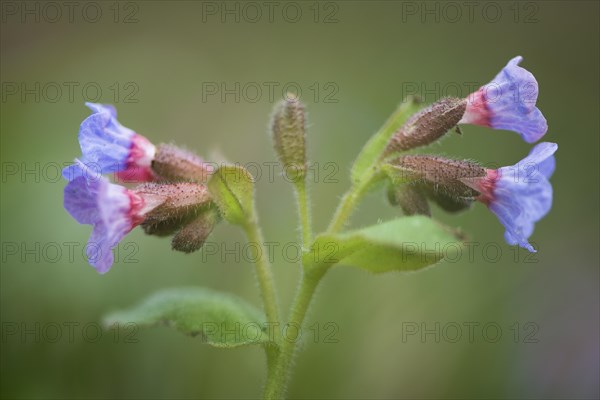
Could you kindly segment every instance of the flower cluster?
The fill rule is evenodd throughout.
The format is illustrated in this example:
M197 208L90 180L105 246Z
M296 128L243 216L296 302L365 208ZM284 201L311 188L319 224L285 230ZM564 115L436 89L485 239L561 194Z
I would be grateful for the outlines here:
M552 202L552 187L549 180L555 168L554 154L558 145L547 142L537 144L526 158L513 166L496 169L488 169L472 161L454 160L432 155L406 155L401 153L432 143L462 124L472 124L516 132L528 143L536 142L547 133L547 121L537 107L538 85L533 74L519 66L522 57L514 57L494 79L466 98L444 98L414 114L401 125L377 153L374 170L386 172L390 179L389 200L402 208L406 214L430 215L429 201L433 201L446 211L453 212L467 209L475 200L485 204L497 217L506 230L505 239L510 245L518 245L532 252L536 251L528 240L533 232L535 224L549 212ZM150 140L119 123L114 106L86 103L93 113L80 124L79 137L82 156L63 170L63 177L68 180L64 197L64 207L79 223L94 225L87 249L88 261L101 273L108 271L113 263L112 250L125 235L140 224L147 234L162 236L172 235L172 249L188 253L200 249L221 216L205 185L213 172L212 166L193 153L170 144L153 144ZM276 153L285 167L294 171L298 186L305 194L306 154L305 110L301 103L284 101L275 108L271 124ZM104 174L112 174L121 182L141 184L132 188L109 182ZM307 207L303 212L306 217L310 213Z
M558 146L554 143L545 142L537 144L526 158L512 166L495 169L487 169L472 161L452 160L436 156L422 155L398 156L399 152L430 144L459 124L474 124L498 129L515 131L528 143L536 142L547 133L547 121L536 106L538 94L538 84L533 75L518 65L523 57L514 57L495 78L465 99L445 98L422 110L410 118L392 137L388 144L384 154L395 174L402 173L401 185L395 178L396 184L391 185L388 195L391 202L400 206L406 214L430 214L428 200L433 201L445 210L453 212L465 209L475 200L482 202L496 215L506 230L505 239L511 245L518 245L532 252L536 251L528 241L533 232L535 223L549 212L552 202L552 187L549 181L555 167L554 154Z
M146 138L125 127L118 122L114 107L100 104L86 103L93 113L81 123L79 134L82 156L62 171L63 177L69 181L64 191L64 207L78 223L94 225L86 250L88 261L101 273L107 272L113 264L112 250L124 236L140 224L147 233L159 235L174 234L172 245L175 250L190 252L200 248L216 222L214 211L205 183L213 168L199 157L175 146L163 144L156 146ZM103 174L113 173L119 181L145 183L130 189L109 181Z

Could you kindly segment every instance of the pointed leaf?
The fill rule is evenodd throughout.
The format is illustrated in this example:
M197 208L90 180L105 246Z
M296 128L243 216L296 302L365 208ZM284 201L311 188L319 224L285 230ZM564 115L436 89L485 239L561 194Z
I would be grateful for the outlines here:
M162 325L170 326L183 333L193 336L200 335L204 342L213 346L226 348L265 343L268 335L264 331L266 326L261 312L244 300L232 295L203 288L181 288L163 290L152 295L140 304L132 308L116 312L109 315L103 320L106 325L133 323L142 327Z
M323 235L317 238L310 252L306 253L303 260L306 265L328 265L339 264L359 267L375 273L391 271L411 271L418 270L438 262L443 259L445 255L454 254L460 249L460 243L456 233L427 217L423 216L412 216L398 219L342 234L334 235Z
M208 183L209 190L214 200L217 204L223 216L228 222L239 225L243 225L254 218L254 191L253 176L245 169L238 165L225 165L218 168L212 175Z

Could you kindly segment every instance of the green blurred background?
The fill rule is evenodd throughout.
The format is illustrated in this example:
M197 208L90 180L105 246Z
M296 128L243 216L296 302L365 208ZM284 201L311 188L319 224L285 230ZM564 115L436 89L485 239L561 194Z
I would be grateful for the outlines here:
M122 123L156 142L175 142L209 157L216 149L230 160L259 163L275 161L266 127L273 103L266 90L258 97L249 83L274 82L277 101L286 82L297 82L308 106L310 159L319 164L320 181L312 186L315 227L323 230L349 181L347 173L354 157L409 90L416 88L428 103L443 95L468 95L467 84L486 84L515 54L524 56L523 66L534 72L540 86L539 106L550 123L546 140L559 143L553 208L532 237L540 251L530 258L503 243L503 228L481 204L464 214L448 216L435 208L435 217L468 233L479 245L474 252L419 273L372 276L357 269L337 268L325 278L308 319L307 339L288 393L293 398L593 398L599 397L599 161L599 3L595 1L479 2L471 16L462 2L448 9L443 2L350 1L278 3L270 22L266 6L260 1L261 17L241 2L144 1L119 3L100 1L91 6L79 1L72 15L60 1L61 19L41 2L2 2L1 205L2 262L1 271L1 394L3 398L254 398L260 395L266 368L261 349L219 350L163 327L137 332L133 344L107 330L96 342L94 326L107 311L131 305L160 288L195 285L233 292L260 306L252 265L244 260L170 252L170 241L132 231L120 248L120 260L107 275L99 276L80 254L91 227L78 225L62 208L63 181L57 177L57 167L80 155L77 139L78 126L87 115L86 99L116 104ZM468 127L426 150L475 159L491 165L512 165L531 149L515 133ZM271 183L264 177L257 182L258 208L267 240L289 243L298 240L292 191L280 176ZM351 222L362 227L400 214L386 203L383 193L371 194ZM277 252L275 272L283 306L288 307L299 275L298 267ZM221 224L210 239L220 244L245 243L238 229ZM240 98L207 94L210 83L240 84ZM403 337L403 327L413 323L431 330L440 323L440 342L432 335ZM482 325L500 326L503 334L494 342L482 334ZM462 337L454 344L453 323L462 326ZM479 323L471 344L466 324ZM71 341L65 324L78 323ZM331 332L335 323L334 343L325 342L324 335ZM314 324L319 324L320 338L314 341ZM56 323L64 329L54 342ZM226 7L235 14L219 14ZM72 98L66 85L74 86Z

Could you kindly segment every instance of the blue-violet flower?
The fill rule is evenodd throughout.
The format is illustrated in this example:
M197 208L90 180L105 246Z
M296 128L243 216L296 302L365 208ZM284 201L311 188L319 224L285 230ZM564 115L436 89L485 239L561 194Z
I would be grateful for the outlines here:
M86 249L88 260L101 274L106 273L112 265L114 260L112 250L124 236L136 226L143 222L146 214L161 204L165 200L155 196L144 196L143 194L109 182L105 177L95 174L84 164L76 159L76 164L82 174L69 182L64 190L64 208L80 223L93 225L93 230L88 242Z
M534 224L546 215L551 210L553 191L549 180L555 169L555 159L553 155L558 147L556 143L542 142L534 147L528 156L515 165L496 169L488 169L485 177L477 178L465 178L461 181L481 193L477 199L488 206L506 229L505 238L510 245L518 245L532 252L537 252L528 241L534 230Z
M151 169L151 164L156 152L156 147L146 138L125 127L118 122L116 110L113 106L94 103L85 103L94 112L81 123L78 137L83 156L79 160L84 164L100 174L115 173L119 179L129 182L144 182L154 180L155 176ZM69 181L81 176L84 172L78 162L63 169L63 177Z
M524 140L529 143L535 142L542 138L547 131L547 123L545 118L536 106L539 91L537 82L533 74L517 65L522 61L522 57L518 56L511 60L491 82L483 86L477 91L468 96L466 110L460 122L462 124L474 124L499 129L511 130L519 133Z

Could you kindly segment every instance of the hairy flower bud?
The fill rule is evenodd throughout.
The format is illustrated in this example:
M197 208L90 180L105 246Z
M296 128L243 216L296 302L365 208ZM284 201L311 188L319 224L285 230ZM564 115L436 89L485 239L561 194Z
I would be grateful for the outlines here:
M206 162L201 158L191 152L170 144L161 144L157 146L156 153L151 165L153 171L163 178L170 181L183 181L205 183L213 170L213 166Z
M302 179L306 173L306 142L305 119L305 112L304 105L297 99L289 99L289 95L287 98L276 105L272 118L271 127L275 149L282 164L287 177L293 180L298 179Z
M162 220L153 219L147 221L141 225L142 228L146 234L151 235L162 237L173 235L175 233L179 230L181 226L193 218L193 216L190 216L186 218L177 218Z
M146 233L162 236L171 234L184 224L194 218L205 208L211 204L211 198L206 186L190 183L162 184L156 184L150 183L139 186L135 190L136 193L149 197L155 196L159 198L164 199L161 205L157 207L147 214L142 226Z
M203 245L218 221L219 216L217 211L213 208L211 208L202 213L186 225L182 227L172 240L172 249L186 253L190 253L199 250Z
M466 108L466 100L455 98L444 98L423 109L409 118L407 122L394 134L390 140L384 153L384 157L396 152L405 151L429 144L439 139L449 130L456 126L463 116Z
M435 190L443 192L451 197L476 197L479 193L464 183L463 179L483 177L486 175L486 169L474 162L463 160L456 160L448 159L436 156L422 155L411 155L398 158L389 163L395 167L401 169L407 181L420 182L428 185L432 185Z
M403 185L391 185L388 190L388 199L391 204L395 206L400 206L405 215L422 215L431 216L430 207L424 194L420 187L416 185L407 184Z
M466 210L472 205L475 200L475 197L453 196L448 195L446 191L440 189L440 187L430 183L423 183L419 185L420 189L428 199L433 201L446 212L454 213Z

